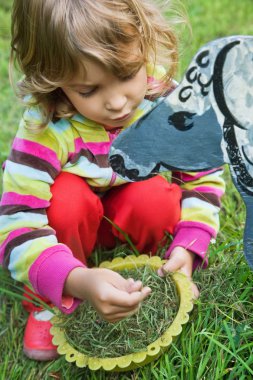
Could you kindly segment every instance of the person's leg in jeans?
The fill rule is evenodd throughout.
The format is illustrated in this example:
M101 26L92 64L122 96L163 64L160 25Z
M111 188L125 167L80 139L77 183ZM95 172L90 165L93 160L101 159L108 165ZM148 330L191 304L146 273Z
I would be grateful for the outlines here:
M56 179L54 184L51 188L52 195L51 204L47 212L50 227L55 229L58 241L67 245L72 251L75 257L85 264L87 257L91 254L97 238L97 233L103 213L103 207L99 198L92 191L83 179L75 175L67 173L61 173ZM25 309L30 313L25 330L24 339L24 352L29 358L37 360L51 360L57 357L56 347L52 343L52 337L49 330L51 326L50 319L52 315L46 310L42 310L29 301L35 297L41 298L25 287L25 295L26 299L22 302ZM49 301L43 299L44 303Z

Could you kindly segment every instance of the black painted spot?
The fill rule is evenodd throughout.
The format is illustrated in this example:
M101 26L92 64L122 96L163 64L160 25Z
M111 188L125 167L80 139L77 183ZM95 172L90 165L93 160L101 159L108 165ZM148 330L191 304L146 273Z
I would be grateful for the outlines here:
M190 129L194 126L193 117L197 114L185 111L181 111L173 114L168 118L168 123L173 126L177 129L181 131L186 131Z

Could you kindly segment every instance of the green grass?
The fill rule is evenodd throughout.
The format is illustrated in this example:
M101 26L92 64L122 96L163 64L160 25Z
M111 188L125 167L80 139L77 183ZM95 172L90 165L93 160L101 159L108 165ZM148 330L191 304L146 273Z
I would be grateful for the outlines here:
M117 272L125 278L132 278L148 285L152 290L152 292L142 305L140 313L136 313L129 318L124 319L114 324L112 324L102 320L91 304L83 303L70 315L59 313L60 320L55 326L64 329L68 342L81 353L92 357L109 358L121 356L145 350L147 346L159 338L169 328L178 312L179 300L174 281L172 280L171 276L161 277L147 265L140 268L126 269Z
M25 358L22 353L22 336L27 315L20 305L20 301L14 296L15 286L2 272L0 287L0 380L71 379L103 380L108 379L132 380L136 379L151 380L175 379L186 380L248 380L253 378L253 298L252 294L253 275L246 264L242 254L242 240L245 212L240 198L232 186L228 173L226 173L228 191L223 200L221 215L221 229L217 241L209 247L210 262L209 269L195 273L194 278L201 290L201 297L197 302L191 315L180 336L175 339L167 352L157 361L135 371L123 374L105 373L101 371L95 372L77 368L72 364L68 364L63 357L53 362L45 363L36 363ZM182 50L181 72L185 69L192 56L200 46L214 38L234 34L253 34L253 25L252 21L253 7L253 0L211 0L182 0L188 11L193 33L191 39L187 38ZM7 75L9 38L10 0L1 0L0 11L0 129L0 162L5 159L16 129L21 110L9 85Z
M9 56L10 34L10 5L11 1L2 0L0 8L0 79L0 148L0 164L5 159L9 151L12 139L16 130L21 113L21 108L11 88L8 77L8 62Z

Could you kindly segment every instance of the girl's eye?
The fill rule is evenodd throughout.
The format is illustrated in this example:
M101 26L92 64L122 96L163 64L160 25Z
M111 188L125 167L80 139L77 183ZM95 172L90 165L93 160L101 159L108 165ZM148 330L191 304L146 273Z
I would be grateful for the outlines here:
M79 92L79 95L86 98L92 96L97 90L97 88L92 88L92 89L85 92Z

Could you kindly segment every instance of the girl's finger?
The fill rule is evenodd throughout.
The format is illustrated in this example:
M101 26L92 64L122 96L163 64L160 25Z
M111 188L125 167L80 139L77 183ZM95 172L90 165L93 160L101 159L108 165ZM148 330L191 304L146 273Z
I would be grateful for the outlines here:
M148 287L144 287L139 291L135 291L131 293L128 293L120 290L116 290L113 294L111 298L111 305L113 305L119 307L123 307L127 308L132 309L136 308L139 304L141 302L151 293L151 289Z
M195 300L199 298L200 293L198 288L196 284L193 282L192 283L192 289L193 295L193 299L195 299Z
M157 272L159 276L164 277L168 273L177 271L179 268L179 263L175 260L168 260L164 265L159 268Z
M111 323L115 323L118 322L123 319L130 317L135 314L139 311L139 307L138 307L133 310L128 312L121 312L114 314L113 314L106 316L106 320Z
M127 291L130 293L138 291L142 291L141 290L143 286L142 282L138 280L136 281L135 281L131 278L127 280L128 282L128 287Z

